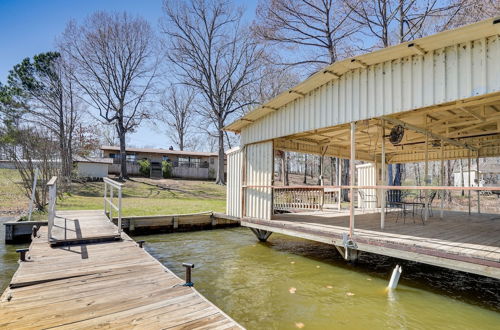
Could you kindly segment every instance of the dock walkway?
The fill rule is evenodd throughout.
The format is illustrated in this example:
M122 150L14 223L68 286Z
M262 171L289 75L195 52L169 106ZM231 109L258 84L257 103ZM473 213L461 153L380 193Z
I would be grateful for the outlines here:
M123 232L121 240L114 240L118 229L110 223L101 211L67 211L58 212L58 216L72 220L72 224L77 224L77 228L69 226L64 234L72 241L70 245L51 247L47 239L47 227L42 227L31 243L27 262L21 262L9 286L0 298L0 328L22 329L33 328L51 328L55 327L73 329L104 327L109 328L176 329L180 328L199 329L242 329L237 323L206 299L192 287L182 286L183 281L160 263ZM86 235L94 240L97 233L101 238L108 237L110 241L97 243L85 243ZM61 238L60 231L57 232L59 243Z

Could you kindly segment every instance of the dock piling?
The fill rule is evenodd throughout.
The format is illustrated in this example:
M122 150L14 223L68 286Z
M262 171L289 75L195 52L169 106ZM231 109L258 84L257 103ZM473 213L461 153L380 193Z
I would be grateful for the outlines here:
M391 278L389 282L388 288L389 290L393 290L396 289L397 286L399 281L402 270L401 266L398 265L397 264L392 273Z
M183 263L182 266L185 267L185 272L186 270L185 277L185 282L184 286L188 286L190 287L194 286L194 283L192 281L191 274L191 270L195 267L194 264L190 263Z

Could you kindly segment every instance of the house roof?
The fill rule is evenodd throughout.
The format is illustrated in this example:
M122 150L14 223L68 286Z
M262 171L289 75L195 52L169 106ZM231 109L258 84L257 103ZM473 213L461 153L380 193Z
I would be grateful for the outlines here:
M74 156L73 159L74 162L87 163L109 164L113 164L113 159L111 158L106 158L90 157Z
M336 62L315 73L299 84L289 90L282 93L265 103L244 115L243 117L224 127L225 130L240 133L242 129L247 126L251 125L259 119L275 111L279 111L282 107L332 80L337 79L341 76L350 71L360 68L427 52L476 39L484 38L493 35L500 34L500 16L456 29L446 31L436 34L372 52Z
M217 157L219 153L213 152L208 152L188 151L172 150L164 149L158 148L160 149L150 148L126 148L126 152L147 153L159 154L176 155L189 156L212 157ZM102 146L100 150L107 151L118 151L121 149L117 146Z

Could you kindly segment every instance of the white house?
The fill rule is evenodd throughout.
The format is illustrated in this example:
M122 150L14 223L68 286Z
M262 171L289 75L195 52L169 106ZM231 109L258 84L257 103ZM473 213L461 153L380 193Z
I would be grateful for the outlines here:
M86 157L74 156L74 163L76 166L77 177L82 178L92 178L90 179L98 178L102 178L108 176L108 172L109 166L113 164L113 160L110 158L102 158Z

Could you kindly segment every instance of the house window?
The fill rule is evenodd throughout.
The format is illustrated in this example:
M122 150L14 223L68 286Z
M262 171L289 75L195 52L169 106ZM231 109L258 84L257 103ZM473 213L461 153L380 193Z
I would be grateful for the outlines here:
M116 154L112 153L110 153L109 156L110 158L115 159L116 158Z
M210 164L213 165L214 163L215 158L214 160L214 158L210 158Z
M178 160L178 165L176 166L183 167L189 167L189 158L185 157L179 157Z
M131 162L136 161L137 157L136 159L136 154L127 154L126 156L126 160Z
M170 160L168 156L167 155L163 155L162 160L165 161L170 162Z
M190 167L200 167L201 161L199 158L190 158Z

